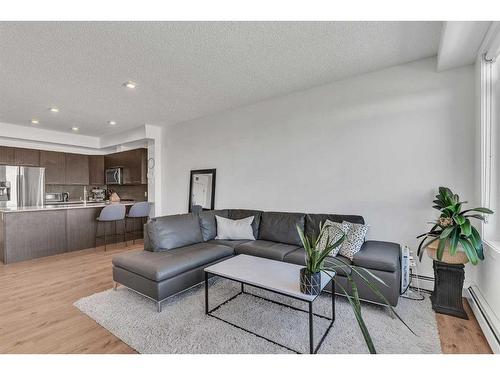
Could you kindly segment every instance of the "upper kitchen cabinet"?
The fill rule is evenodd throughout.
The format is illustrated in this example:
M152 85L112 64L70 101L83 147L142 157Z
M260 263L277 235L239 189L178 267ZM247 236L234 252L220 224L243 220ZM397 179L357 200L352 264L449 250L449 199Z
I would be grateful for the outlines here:
M69 185L89 185L89 159L88 155L65 153L65 183Z
M104 155L89 155L89 181L90 185L96 185L101 186L105 184L105 170Z
M15 165L14 149L13 147L0 146L0 164L5 165Z
M147 149L141 148L142 149L137 149L125 151L107 155L105 155L105 168L122 167L123 169L123 183L131 185L147 184Z
M14 148L14 164L24 166L40 166L40 152L39 150L20 148Z
M65 154L61 152L47 151L40 151L40 166L45 168L45 180L46 184L60 184L62 185L66 183L66 159Z

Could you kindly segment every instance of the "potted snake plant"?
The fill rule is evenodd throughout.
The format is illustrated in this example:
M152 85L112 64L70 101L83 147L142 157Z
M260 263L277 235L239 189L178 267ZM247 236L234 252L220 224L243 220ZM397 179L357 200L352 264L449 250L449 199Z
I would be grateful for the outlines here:
M300 273L300 278L301 292L309 294L320 294L321 274L323 272L334 278L338 270L343 270L347 277L351 290L351 294L339 283L334 284L340 287L347 299L352 309L359 327L361 331L370 354L376 354L376 350L367 327L363 319L361 309L362 305L360 300L357 286L352 276L354 274L376 294L397 318L414 334L412 330L396 312L375 284L379 283L387 288L387 284L368 270L362 267L358 267L347 263L336 257L328 257L331 251L340 245L345 239L345 233L335 242L329 237L328 230L331 226L326 224L320 223L319 232L318 236L306 236L301 228L297 225L297 230L299 234L302 244L305 250L305 266ZM326 241L321 240L326 237Z

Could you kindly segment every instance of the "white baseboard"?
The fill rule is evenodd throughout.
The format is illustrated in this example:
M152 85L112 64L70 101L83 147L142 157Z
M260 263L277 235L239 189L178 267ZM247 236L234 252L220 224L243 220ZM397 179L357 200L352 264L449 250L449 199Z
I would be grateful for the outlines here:
M485 337L494 353L500 354L500 322L476 286L472 286L467 289L467 295L466 297L477 320Z

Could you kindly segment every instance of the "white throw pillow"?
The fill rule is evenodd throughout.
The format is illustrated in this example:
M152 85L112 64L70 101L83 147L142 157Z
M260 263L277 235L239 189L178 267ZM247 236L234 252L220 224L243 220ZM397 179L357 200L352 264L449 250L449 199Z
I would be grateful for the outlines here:
M330 245L335 243L341 238L343 234L347 235L349 228L349 224L343 223L333 222L327 219L322 226L327 226L325 233L321 239L318 247L322 250L327 246L327 239ZM342 244L331 250L330 255L333 256L337 256L342 245Z
M254 219L254 215L243 219L235 220L229 219L215 215L217 223L217 235L214 239L235 240L255 240L252 227L251 225Z
M361 224L357 224L344 221L343 224L346 223L349 227L346 238L343 242L339 251L339 254L351 260L352 261L355 254L359 252L365 240L366 235L368 230L368 226Z

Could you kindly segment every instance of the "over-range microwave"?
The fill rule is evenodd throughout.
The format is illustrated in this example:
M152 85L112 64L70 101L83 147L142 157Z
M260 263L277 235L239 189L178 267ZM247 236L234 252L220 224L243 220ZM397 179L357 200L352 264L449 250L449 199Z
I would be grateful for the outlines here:
M123 168L121 167L113 167L115 168L110 168L106 169L106 185L122 185L123 183Z

